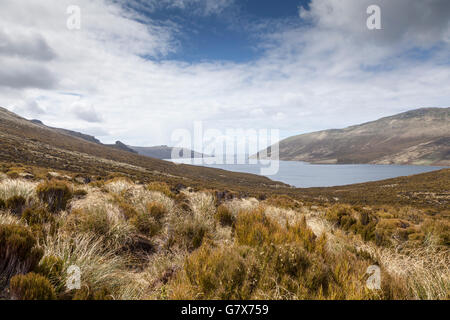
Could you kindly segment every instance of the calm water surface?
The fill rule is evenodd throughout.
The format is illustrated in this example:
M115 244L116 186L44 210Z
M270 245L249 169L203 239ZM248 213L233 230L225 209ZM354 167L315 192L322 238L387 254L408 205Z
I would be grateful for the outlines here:
M293 186L302 188L313 187L317 187L338 186L386 179L423 173L442 169L443 167L419 166L397 165L367 165L363 164L349 165L319 165L302 162L292 161L280 161L278 173L267 177L273 180L283 182ZM202 166L222 169L230 171L256 174L260 174L261 165L239 164L216 164L212 165L202 164L198 164ZM167 160L177 163L186 163L191 164L191 159L179 159L175 160Z

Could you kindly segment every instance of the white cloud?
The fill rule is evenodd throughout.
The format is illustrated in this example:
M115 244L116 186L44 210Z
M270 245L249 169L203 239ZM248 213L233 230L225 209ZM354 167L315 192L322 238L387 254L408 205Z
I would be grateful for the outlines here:
M101 115L97 113L95 109L92 105L88 105L86 102L82 101L78 101L72 104L72 110L74 114L78 119L83 120L87 122L94 123L99 123L103 121Z
M214 14L218 14L222 13L225 9L233 5L236 0L151 0L144 2L133 0L129 0L125 1L117 0L118 3L120 3L126 7L129 7L139 11L152 12L163 9L178 9L185 10L197 15L205 16L209 16Z
M173 36L180 30L174 23L161 24L142 17L133 11L106 1L73 0L69 1L33 0L21 1L3 0L0 15L0 30L8 30L8 39L22 39L15 45L8 45L0 54L0 104L11 108L36 101L44 113L38 114L46 124L81 131L102 133L104 142L122 141L134 145L154 145L169 144L172 131L178 128L191 128L193 121L204 120L207 127L224 131L226 127L249 128L280 128L283 135L344 126L419 107L449 106L450 97L449 35L447 1L421 1L410 7L410 1L382 1L383 33L371 34L365 29L366 1L354 0L337 1L313 0L310 12L301 14L311 22L303 27L290 27L262 36L260 45L267 50L261 59L247 63L215 62L190 64L185 62L165 60L145 60L143 56L164 58L179 47ZM66 28L66 7L70 4L80 5L82 12L82 30L72 32ZM73 112L79 97L60 93L69 92L82 96L83 112ZM428 58L416 59L410 57L411 50L430 50L424 53ZM222 6L209 5L211 12L219 12L227 5L225 0ZM31 54L30 47L52 54L50 59L41 53ZM404 17L404 13L421 20L417 24ZM426 18L418 18L420 11L427 12ZM182 1L177 4L187 6L190 1ZM31 114L30 109L22 109L25 115Z

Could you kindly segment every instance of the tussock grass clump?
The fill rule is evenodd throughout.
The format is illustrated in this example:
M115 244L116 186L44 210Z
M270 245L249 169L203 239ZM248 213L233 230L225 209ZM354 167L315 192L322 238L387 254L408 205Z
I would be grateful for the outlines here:
M167 213L166 208L158 202L147 203L146 211L142 212L136 212L134 217L130 218L130 223L141 233L148 236L153 237L161 231L163 227L163 220Z
M166 183L162 182L152 182L147 185L147 189L150 191L159 192L170 198L172 198L175 196L168 185Z
M224 205L229 209L234 216L238 215L240 211L250 211L259 207L260 203L257 199L253 198L248 198L250 199L234 199L225 203Z
M25 198L28 203L35 195L35 188L36 184L35 183L19 179L15 180L5 179L0 182L0 199L6 202L10 198L17 196Z
M215 201L213 194L206 192L199 192L197 193L186 193L188 197L191 208L194 216L207 221L213 221L216 210Z
M134 187L134 184L130 179L121 177L122 178L115 178L108 181L104 184L105 189L112 193L119 194L121 194L129 190Z
M62 181L54 180L50 180L52 181L45 182L38 185L36 189L37 194L40 201L46 204L49 211L53 212L57 212L66 209L68 203L73 195L71 188L66 182Z
M393 287L399 289L392 292L391 298L396 299L401 299L442 300L449 299L450 285L450 258L448 250L429 242L426 246L404 250L400 247L389 248L372 246L370 243L359 243L357 246L363 249L377 259L384 270L384 275L388 277Z
M176 212L176 208L175 201L167 196L160 192L146 190L143 186L136 186L130 190L124 196L128 204L132 205L136 211L141 212L146 212L148 205L152 203L157 203L163 206L168 213L171 214Z
M118 248L125 246L131 243L135 228L124 220L125 219L117 208L111 204L107 203L94 203L90 205L72 210L64 227L71 232L93 233L100 237L104 238L108 243L108 245Z
M138 281L143 289L141 298L146 299L168 299L169 297L167 290L168 284L177 274L183 267L187 254L184 250L163 250L151 256L145 269L140 273L136 274Z
M3 225L9 225L24 226L24 224L23 220L22 220L17 217L7 213L0 213L0 226Z
M73 265L79 267L81 271L81 283L83 287L89 288L89 292L102 292L106 287L109 295L115 299L133 299L137 297L139 293L134 287L132 275L129 273L128 268L130 261L127 256L118 255L115 249L105 245L105 239L94 234L90 233L81 233L68 234L60 233L55 236L48 236L43 243L44 255L44 259L49 256L54 257L63 262L62 272L56 282L60 284L60 291L65 297L72 299L75 295L78 297L84 296L83 292L77 295L77 290L73 290L69 292L61 292L61 290L65 284L68 276L67 271L68 267Z
M220 205L217 209L217 211L215 215L215 219L219 222L221 226L232 226L235 221L235 218L232 213L226 206L222 205Z
M425 235L426 238L429 239L439 245L443 245L449 247L450 245L450 221L441 219L439 220L430 218L424 221L421 226L421 230Z
M21 274L26 273L34 269L37 265L42 256L42 250L37 247L37 241L31 232L25 227L17 225L0 225L0 287L8 282L11 277L17 274Z
M307 225L305 219L302 219L301 221L291 225L281 226L271 218L265 214L265 209L262 207L251 211L244 211L239 214L235 226L236 241L241 245L254 246L260 246L268 244L285 244L293 242L301 243L306 248L311 251L315 249L315 241L316 237L312 231Z
M33 273L31 273L24 275L18 275L13 277L10 282L10 292L12 300L55 300L56 296L55 291L48 279L41 275Z
M167 247L171 248L173 246L190 251L194 250L200 247L205 239L212 233L211 226L210 224L204 221L195 218L189 215L185 215L169 221L169 231L167 243Z

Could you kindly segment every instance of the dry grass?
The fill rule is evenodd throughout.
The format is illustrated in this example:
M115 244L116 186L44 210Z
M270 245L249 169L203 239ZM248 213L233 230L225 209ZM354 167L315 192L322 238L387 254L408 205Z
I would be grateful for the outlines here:
M35 198L36 194L35 189L37 184L33 182L28 181L19 179L4 179L0 181L0 199L6 201L12 197L19 196L24 198L28 201Z
M15 225L24 226L25 224L22 220L15 216L8 213L4 213L0 212L0 225Z
M447 249L437 248L431 244L426 246L405 250L401 248L384 248L378 247L365 243L359 243L358 248L371 254L380 264L384 270L403 286L410 299L441 300L450 298L450 251Z
M63 287L67 279L67 271L68 267L73 265L80 268L82 284L90 290L100 290L107 287L113 299L126 299L133 298L133 293L129 291L130 280L132 280L131 274L127 271L127 267L129 260L125 257L118 255L115 250L105 247L105 239L95 234L84 233L82 234L60 234L47 237L43 243L44 257L51 256L60 258L63 262L63 270L61 279L59 279L59 284Z
M259 201L254 198L228 200L219 204L213 192L183 192L175 196L164 182L144 185L122 178L82 187L86 192L72 198L65 211L51 212L52 224L36 219L27 227L28 215L38 215L43 205L35 196L36 183L5 178L0 183L3 194L26 196L36 202L26 208L27 216L21 218L4 211L0 212L0 225L21 226L30 229L44 253L38 269L32 270L50 281L58 299L338 299L448 299L450 288L449 270L450 256L447 243L448 222L439 216L428 217L414 208L363 208L348 206L323 207L317 206L314 210L290 198L278 197L268 201ZM378 221L374 228L395 236L399 229L424 236L422 240L407 239L395 242L396 246L378 246L372 240L365 241L359 229L376 216ZM370 291L365 286L367 266L378 263L381 267L383 283L381 291ZM78 266L82 273L82 290L66 291L67 270L70 265Z

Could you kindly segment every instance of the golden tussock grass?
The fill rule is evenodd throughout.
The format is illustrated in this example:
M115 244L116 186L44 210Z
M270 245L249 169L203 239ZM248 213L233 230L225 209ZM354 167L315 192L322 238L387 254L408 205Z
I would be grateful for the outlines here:
M449 283L448 221L439 215L428 215L415 208L365 207L346 205L314 206L314 210L288 197L277 197L261 201L254 198L216 200L215 192L205 191L196 192L184 190L175 195L165 183L137 184L126 178L115 178L102 183L79 186L84 192L74 196L64 205L58 205L49 211L49 199L37 196L38 184L23 180L6 178L0 181L0 190L5 195L27 196L28 200L21 214L13 215L8 209L0 209L0 226L6 226L8 234L20 236L42 254L35 266L30 262L25 270L19 266L23 258L19 252L13 257L8 256L14 268L8 268L8 277L17 275L14 270L32 275L14 281L16 295L25 299L24 290L29 290L31 297L42 294L60 299L448 299ZM382 272L381 290L369 290L365 285L367 267L378 264ZM82 288L78 290L67 290L66 284L69 266L80 267ZM74 190L71 182L59 181L42 182L45 187ZM33 291L35 283L49 283L45 291ZM7 236L4 241L7 246L13 245L13 237ZM376 240L377 234L382 235L384 241L380 243Z

